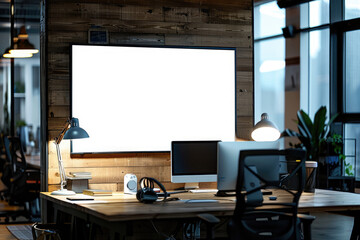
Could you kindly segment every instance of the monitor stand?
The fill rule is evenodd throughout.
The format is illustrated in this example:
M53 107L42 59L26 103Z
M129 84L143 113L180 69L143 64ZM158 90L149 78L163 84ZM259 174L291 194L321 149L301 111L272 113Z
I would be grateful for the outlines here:
M197 189L199 188L199 183L197 182L194 182L190 183L185 183L184 189L186 190Z

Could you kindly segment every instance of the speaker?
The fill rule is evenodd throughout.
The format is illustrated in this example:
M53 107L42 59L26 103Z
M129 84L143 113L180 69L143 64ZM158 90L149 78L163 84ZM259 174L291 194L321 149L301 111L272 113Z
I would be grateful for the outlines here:
M293 25L289 25L284 28L282 28L283 36L286 38L291 38L295 37L297 31L296 29Z
M164 186L157 180L153 178L147 177L142 177L139 182L140 188L137 192L136 196L138 200L139 201L143 203L151 203L155 202L158 198L158 194L154 191L154 184L157 184L159 187L163 192L163 201L165 201L168 195Z
M136 194L137 192L137 177L133 174L126 174L124 177L124 193L127 194Z

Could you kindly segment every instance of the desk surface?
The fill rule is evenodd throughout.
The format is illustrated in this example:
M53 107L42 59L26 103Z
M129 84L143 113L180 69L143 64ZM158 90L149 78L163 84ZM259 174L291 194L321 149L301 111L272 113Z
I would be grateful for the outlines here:
M139 203L134 195L125 195L121 193L116 193L112 196L96 197L94 201L80 202L66 200L66 196L54 196L49 193L42 193L41 198L54 204L70 211L78 211L101 219L107 221L122 221L133 220L156 219L186 218L195 216L200 213L211 213L217 216L227 216L232 215L235 205L235 197L216 197L211 193L189 193L173 195L182 199L215 199L219 202L203 202L199 203L182 201L158 202L151 204L147 204ZM360 194L316 189L315 194L309 193L303 193L299 205L299 212L304 212L349 211L360 210ZM281 195L277 197L279 201L289 196ZM265 201L269 201L268 196L264 196Z

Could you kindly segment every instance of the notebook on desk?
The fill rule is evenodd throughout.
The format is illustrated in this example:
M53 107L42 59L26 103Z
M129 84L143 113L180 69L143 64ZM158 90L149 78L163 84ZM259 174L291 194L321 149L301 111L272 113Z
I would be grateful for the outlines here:
M111 196L112 194L112 192L108 190L94 189L85 189L84 191L83 189L83 194L93 196Z

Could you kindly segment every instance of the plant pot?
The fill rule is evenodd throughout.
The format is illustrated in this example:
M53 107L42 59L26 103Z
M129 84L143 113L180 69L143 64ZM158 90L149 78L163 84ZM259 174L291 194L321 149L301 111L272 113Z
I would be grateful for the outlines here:
M306 178L304 192L309 192L313 193L315 192L316 180L316 173L317 167L318 165L316 161L307 161L305 162L306 172Z

